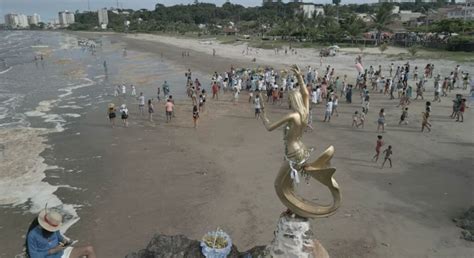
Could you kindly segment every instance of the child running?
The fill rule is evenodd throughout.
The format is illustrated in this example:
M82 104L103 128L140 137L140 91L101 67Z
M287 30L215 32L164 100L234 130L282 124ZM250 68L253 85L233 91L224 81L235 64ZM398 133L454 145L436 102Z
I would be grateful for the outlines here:
M390 145L389 144L388 148L383 151L383 152L385 155L384 160L382 164L382 167L380 168L383 168L386 161L388 160L390 165L390 168L392 168L392 165L391 156L393 152L392 151L392 146Z
M402 123L406 125L408 125L408 109L407 107L403 109L402 114L400 118L399 125L403 124Z

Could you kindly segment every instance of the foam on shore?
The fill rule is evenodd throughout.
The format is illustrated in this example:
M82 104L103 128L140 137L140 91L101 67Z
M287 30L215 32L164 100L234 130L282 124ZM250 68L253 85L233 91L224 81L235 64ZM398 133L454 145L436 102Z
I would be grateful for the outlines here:
M45 134L52 131L48 129L28 128L1 128L0 134L0 205L11 205L15 206L30 202L29 212L33 213L37 213L47 205L51 207L59 208L65 212L65 226L61 229L65 231L74 223L79 219L75 209L75 205L65 204L54 194L60 186L55 186L43 181L46 178L45 171L49 169L58 169L58 167L48 166L40 155L43 151L50 147L45 143L46 139Z

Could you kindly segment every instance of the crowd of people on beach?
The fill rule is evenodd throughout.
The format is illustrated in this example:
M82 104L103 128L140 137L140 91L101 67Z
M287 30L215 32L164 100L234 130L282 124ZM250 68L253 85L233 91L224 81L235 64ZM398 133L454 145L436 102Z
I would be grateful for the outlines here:
M431 102L439 102L450 93L455 90L461 92L466 90L473 83L469 73L462 71L460 65L455 66L442 80L441 73L434 75L434 64L428 64L422 69L407 62L397 66L393 63L384 68L380 65L363 69L362 56L357 56L355 62L356 71L354 83L349 82L348 74L337 74L336 69L329 65L322 69L318 69L310 66L305 67L304 81L311 96L311 107L307 130L313 130L313 109L321 104L325 107L322 122L330 122L333 117L338 115L338 108L342 97L348 105L354 103L353 94L359 95L360 109L354 111L352 118L352 128L359 129L365 128L365 122L369 113L372 94L387 96L388 100L397 100L396 107L400 108L400 118L397 125L408 125L409 117L409 106L416 100L425 100L425 93L430 79L434 81L433 88L434 95L432 101L426 101L425 110L421 115L421 131L431 131ZM207 86L202 85L199 78L194 77L190 69L185 72L186 84L186 92L192 104L192 115L194 127L197 127L200 114L205 110L207 95L206 87L212 94L212 100L218 101L220 94L231 93L231 102L237 105L242 92L248 92L248 102L253 105L256 118L260 118L263 102L279 105L286 103L285 96L287 92L296 88L298 83L293 75L285 70L277 71L270 67L256 69L238 68L231 66L229 70L221 73L215 72L211 78L211 84ZM174 116L174 101L168 84L166 80L162 86L157 88L157 101L161 102L161 93L165 101L166 122L171 121ZM135 86L130 84L130 96L138 99L139 116L145 116L145 104L147 108L149 121L153 121L153 113L155 113L154 98L145 99L142 92L137 98ZM459 122L463 122L468 100L459 92L453 101L453 112L450 117ZM380 108L377 117L377 132L386 132L386 108ZM129 115L128 107L123 103L118 111L125 127L128 126L127 120ZM116 86L114 96L121 96L125 99L127 95L127 87L125 83ZM108 115L112 126L115 126L116 109L114 104L109 104Z

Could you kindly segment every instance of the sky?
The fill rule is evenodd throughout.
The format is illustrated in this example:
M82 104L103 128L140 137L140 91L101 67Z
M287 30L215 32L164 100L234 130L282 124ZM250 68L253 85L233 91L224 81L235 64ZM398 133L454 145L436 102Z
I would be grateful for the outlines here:
M41 16L42 20L48 22L53 18L57 18L57 13L62 10L67 10L72 11L79 10L81 11L88 10L88 0L0 0L0 22L2 22L4 15L8 13L22 13L28 15L35 13L37 13ZM186 4L193 3L195 0L118 0L120 7L134 9L140 9L144 8L153 10L156 3L160 3L165 5ZM91 10L97 10L98 8L117 6L117 0L89 0ZM252 6L261 5L262 1L260 0L231 0L232 3L237 3L246 6ZM376 0L341 0L342 4L347 3L368 3L379 2ZM214 3L217 5L222 5L227 0L199 0L202 2ZM307 0L303 2L326 3L331 3L332 0Z

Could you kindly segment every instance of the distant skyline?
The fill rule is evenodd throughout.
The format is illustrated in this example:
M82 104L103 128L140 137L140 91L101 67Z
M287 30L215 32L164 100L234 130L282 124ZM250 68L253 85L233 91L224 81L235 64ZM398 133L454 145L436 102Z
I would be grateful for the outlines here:
M53 19L57 19L58 12L64 10L74 11L78 10L83 11L88 10L88 0L0 0L0 23L3 23L3 18L6 13L20 13L30 15L34 13L38 13L42 17L42 21L47 22ZM118 0L120 7L134 9L154 9L155 3L160 3L168 6L178 4L189 4L194 3L194 0ZM117 3L117 0L89 0L91 10L95 11L100 8L108 7L116 7ZM260 6L263 2L260 0L231 0L231 3L241 4L245 6ZM353 3L374 3L379 1L377 0L341 0L342 4ZM332 0L317 0L311 1L307 0L306 2L311 2L321 4L325 4L332 3ZM220 6L227 1L225 0L220 0L214 1L210 0L208 1L199 1L202 2L213 3Z

